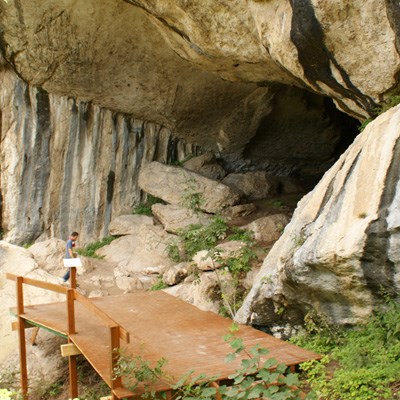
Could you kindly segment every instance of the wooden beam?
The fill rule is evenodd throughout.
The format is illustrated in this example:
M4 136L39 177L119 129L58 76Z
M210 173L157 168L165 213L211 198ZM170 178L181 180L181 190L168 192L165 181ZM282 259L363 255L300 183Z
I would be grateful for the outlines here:
M23 279L23 283L26 284L44 289L63 294L67 294L67 288L60 285L53 284L48 282L44 282L30 278L26 277L20 277ZM18 276L10 273L6 273L6 277L10 280L17 281Z
M69 344L64 344L60 346L61 348L61 353L62 357L72 356L74 355L78 355L82 354L80 350L76 347L76 345L72 343L67 343Z
M78 385L77 370L76 355L71 355L73 356L69 356L69 379L70 399L74 399L78 397Z
M26 348L25 325L25 321L21 315L24 313L23 283L23 278L18 276L16 281L17 293L17 301L18 323L19 351L20 359L20 377L22 396L24 400L28 400L28 380L27 363Z
M77 272L76 267L70 267L70 284L71 288L76 289L77 285Z
M127 331L116 322L107 314L90 301L88 298L79 293L80 292L75 291L74 293L75 299L85 306L90 312L98 317L110 327L118 324L119 330L119 334L121 339L128 343L130 342L130 336L128 331Z
M110 366L111 386L111 390L122 386L122 377L114 377L114 370L117 364L119 357L118 351L120 347L119 325L115 325L110 327L110 335L111 355Z
M30 338L31 345L36 345L36 339L39 331L39 327L37 325L32 333L31 340Z
M17 331L19 329L19 325L18 321L14 321L11 323L11 327L12 331ZM33 328L37 328L37 326L33 324L32 324L28 321L25 320L25 324L24 328L26 329Z
M74 289L68 289L67 294L67 309L68 329L68 333L69 335L74 334L76 333L75 320L74 297L75 299L74 291L75 293Z

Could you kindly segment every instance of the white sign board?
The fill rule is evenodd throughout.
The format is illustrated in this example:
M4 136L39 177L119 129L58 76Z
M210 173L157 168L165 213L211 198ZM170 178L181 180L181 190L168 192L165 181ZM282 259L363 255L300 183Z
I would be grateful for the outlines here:
M65 258L64 260L63 258L64 267L81 267L82 265L81 259L79 258Z

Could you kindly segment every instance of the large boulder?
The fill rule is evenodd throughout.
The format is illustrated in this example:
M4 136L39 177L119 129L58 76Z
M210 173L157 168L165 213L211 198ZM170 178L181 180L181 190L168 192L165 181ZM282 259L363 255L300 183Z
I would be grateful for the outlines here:
M9 272L13 274L41 280L45 282L58 283L58 279L39 268L30 251L21 247L13 245L0 240L0 338L2 345L0 348L0 362L18 348L18 342L16 333L11 331L11 323L13 319L10 315L10 308L16 307L16 287L15 282L6 279L5 273ZM24 285L24 304L38 304L65 300L65 296L59 294L34 287L28 285Z
M300 201L291 221L264 261L262 268L237 318L241 322L250 322L260 326L270 327L299 323L308 311L315 310L334 324L352 324L365 322L384 294L399 296L400 288L400 183L399 175L400 106L391 109L370 123L338 161L325 175L320 183Z
M244 226L241 228L251 231L255 240L259 242L265 242L269 243L274 242L279 239L283 232L285 227L288 223L290 219L286 214L274 214L259 218Z
M63 260L66 254L66 242L57 238L53 238L42 242L39 242L29 247L29 252L33 255L34 259L37 263L39 268L52 274L60 277L65 274L66 270L63 264ZM77 274L80 275L87 273L93 270L93 264L90 258L79 256L83 265L77 268Z
M176 167L162 164L158 162L152 162L144 166L141 170L139 176L139 185L145 191L169 203L176 205L192 205L192 200L196 200L194 205L207 212L211 213L215 213L228 206L238 204L240 199L238 193L227 186L180 167Z
M214 180L219 180L223 179L226 174L226 172L223 167L216 162L215 154L211 153L206 153L195 157L191 158L183 164L184 168Z
M120 267L129 272L140 272L144 271L149 267L165 267L172 266L173 262L168 257L168 247L172 241L178 241L177 237L164 231L161 226L142 225L138 231L134 234L123 236L115 240L108 245L103 247L97 251L97 254L105 257L105 260L116 263Z
M264 199L272 196L276 194L277 185L278 183L277 179L269 175L263 171L254 171L256 172L238 173L233 173L226 176L221 182L230 187L234 190L240 193L249 201Z
M192 224L208 225L211 221L211 216L200 212L196 212L193 210L176 205L172 205L154 204L152 208L153 215L160 221L166 231L172 233L177 233L181 230Z
M127 215L121 215L117 217L112 220L109 226L109 231L110 235L118 236L123 235L135 234L141 225L154 225L153 218L145 215L135 215L129 214Z

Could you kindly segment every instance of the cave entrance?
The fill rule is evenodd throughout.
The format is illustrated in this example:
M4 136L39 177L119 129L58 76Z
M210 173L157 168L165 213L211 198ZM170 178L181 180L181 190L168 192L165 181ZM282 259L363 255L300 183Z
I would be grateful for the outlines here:
M335 162L353 141L358 133L359 121L338 110L331 99L294 87L283 86L279 89L274 98L271 111L261 122L255 135L245 148L243 156L259 169L264 170L272 175L291 178L303 187L307 191L311 190L318 182L322 176Z

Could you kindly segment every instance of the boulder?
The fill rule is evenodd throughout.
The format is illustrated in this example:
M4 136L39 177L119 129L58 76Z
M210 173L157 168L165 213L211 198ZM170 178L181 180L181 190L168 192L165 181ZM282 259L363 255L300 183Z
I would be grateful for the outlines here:
M184 280L188 275L188 272L190 264L185 262L173 266L165 270L162 276L163 282L168 285L171 286L178 284Z
M29 249L38 265L39 268L50 273L61 277L61 276L65 274L66 270L63 264L63 259L65 258L66 250L66 242L57 238L53 238L48 240L34 244ZM88 273L94 269L93 264L89 257L78 256L82 262L82 266L77 268L77 274L80 275Z
M285 227L291 219L285 214L273 214L257 219L249 224L241 227L242 228L253 232L255 240L261 242L266 242L268 243L273 242L279 239L283 232Z
M176 205L190 205L195 196L199 196L195 204L202 210L211 213L215 213L228 206L231 206L239 203L240 197L236 191L223 184L207 178L183 168L166 165L156 162L151 162L142 167L139 176L139 186L145 191L153 195L162 199L168 203Z
M116 263L119 267L123 267L127 272L141 272L145 270L149 267L166 267L174 265L168 257L167 249L172 241L179 242L179 238L164 231L161 226L141 225L138 231L134 234L124 236L115 240L108 245L98 250L97 254L105 257L105 260Z
M181 230L192 224L208 225L211 221L211 216L200 212L196 212L190 209L182 207L178 205L170 205L154 204L152 207L152 211L154 215L161 223L166 231L172 233L177 233Z
M263 171L254 171L256 172L238 173L233 173L226 176L221 182L234 190L240 193L249 201L264 199L275 195L278 183L277 179L269 175Z
M215 301L216 297L216 293L218 290L218 285L217 278L214 272L208 272L206 273L202 273L196 282L184 282L163 290L167 293L174 296L195 306L204 311L210 311L216 313L219 311L219 304Z
M129 214L127 215L121 215L117 217L112 220L109 226L109 234L115 236L127 235L131 234L135 234L141 225L154 225L153 218L145 215L135 215Z
M206 153L195 157L194 157L185 162L183 165L185 169L195 172L201 175L214 180L222 180L226 176L226 172L224 168L216 162L215 157L213 153Z
M245 204L241 204L225 208L221 213L224 217L233 218L248 216L249 215L256 211L257 209L256 205L253 203L249 203Z
M346 325L366 322L377 304L383 301L382 291L397 296L400 290L400 183L399 175L400 105L391 109L370 123L312 191L300 201L291 221L286 227L283 234L272 248L265 260L258 276L237 317L238 322L254 323L259 326L277 327L302 323L305 315L312 309L332 323ZM280 309L284 309L284 313L276 313Z
M58 283L58 279L39 268L30 251L21 247L13 245L0 240L0 340L2 344L0 347L0 361L4 360L5 358L18 348L17 333L11 331L11 323L13 319L10 315L9 309L16 306L16 289L15 282L5 279L5 273L7 272L40 280L53 283ZM60 294L48 291L28 285L24 285L24 305L37 304L59 301L65 301L65 296Z

